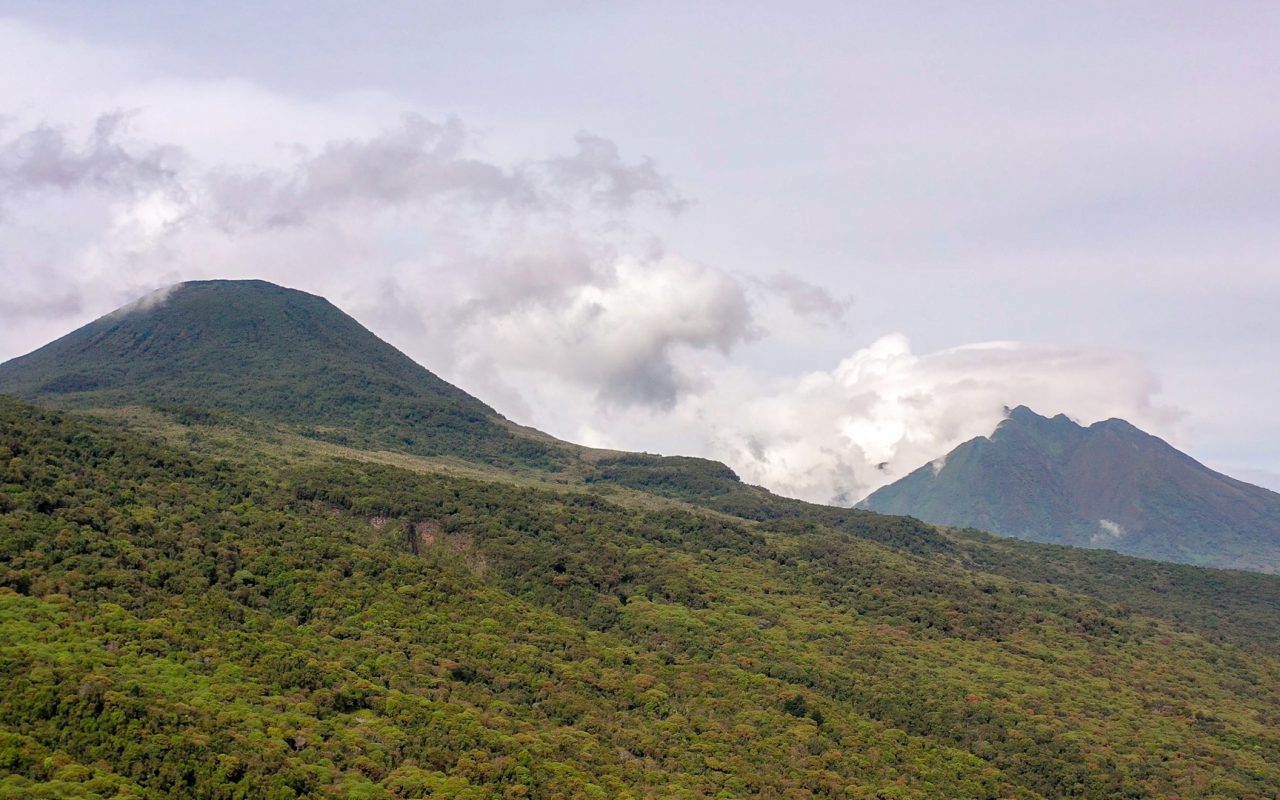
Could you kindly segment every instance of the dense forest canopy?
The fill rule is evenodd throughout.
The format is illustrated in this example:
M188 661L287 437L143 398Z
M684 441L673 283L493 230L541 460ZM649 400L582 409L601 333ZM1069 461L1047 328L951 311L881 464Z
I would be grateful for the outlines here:
M758 522L672 500L633 503L629 489L570 488L452 475L429 466L396 466L243 436L216 426L169 423L150 432L3 400L0 404L0 678L0 794L8 796L159 797L1098 797L1264 797L1280 783L1280 649L1274 640L1275 579L1238 573L1164 572L1160 591L1122 607L1106 588L1123 568L1149 578L1165 567L1115 556L1094 585L1077 550L1019 550L975 533L950 533L918 554L895 543L898 518L812 519L780 513ZM1219 612L1191 613L1207 592L1221 595ZM1043 574L1028 554L1047 554Z

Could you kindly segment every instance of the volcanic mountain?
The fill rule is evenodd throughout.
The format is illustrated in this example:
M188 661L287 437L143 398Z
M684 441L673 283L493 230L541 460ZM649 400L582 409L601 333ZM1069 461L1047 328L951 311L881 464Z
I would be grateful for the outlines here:
M398 449L426 455L452 455L489 463L551 465L560 457L556 442L509 422L490 407L431 373L385 342L323 298L261 281L219 281L179 283L113 312L29 354L0 365L0 393L65 408L109 407L133 404L198 415L221 412L298 426L314 437L363 446Z
M1062 414L1048 419L1023 406L1013 409L991 436L974 439L869 496L861 506L884 513L908 514L933 523L978 528L1035 541L1112 549L1128 554L1177 562L1272 572L1280 571L1280 494L1220 474L1121 419L1109 419L1083 428Z

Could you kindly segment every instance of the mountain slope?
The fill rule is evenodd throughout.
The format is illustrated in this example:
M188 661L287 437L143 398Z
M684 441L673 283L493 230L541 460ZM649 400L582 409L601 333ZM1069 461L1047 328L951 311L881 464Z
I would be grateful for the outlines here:
M806 504L745 485L725 466L708 460L586 450L523 431L394 351L320 299L259 283L186 284L161 303L111 316L1 370L0 380L50 406L118 410L89 419L0 399L0 796L230 797L937 798L1263 797L1280 781L1280 577L1172 565L935 528L910 518ZM549 449L542 463L507 448L530 442Z
M1158 439L1117 418L1082 427L1061 414L1049 420L1021 406L1013 410L990 437L981 437L962 444L938 462L925 466L870 495L861 505L881 513L908 514L933 523L978 528L1037 541L1113 549L1125 553L1175 562L1280 572L1280 495L1217 473Z
M0 399L0 796L590 798L971 798L1264 797L1280 780L1280 658L1274 650L1240 646L1061 589L984 575L947 562L912 556L820 526L779 532L673 506L646 511L620 506L580 489L551 491L282 450L181 452L152 439Z
M199 281L180 284L113 312L30 354L0 365L0 393L52 405L80 408L141 404L198 414L220 411L303 427L312 435L346 443L396 448L429 455L451 455L495 463L555 464L560 455L553 442L521 431L483 403L430 373L322 298L260 281Z

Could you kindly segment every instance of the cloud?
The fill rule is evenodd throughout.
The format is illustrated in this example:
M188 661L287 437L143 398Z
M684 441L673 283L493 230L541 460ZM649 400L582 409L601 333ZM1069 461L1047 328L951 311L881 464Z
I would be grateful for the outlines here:
M1024 404L1047 414L1064 413L1087 422L1119 415L1147 429L1170 431L1179 415L1152 401L1159 385L1138 358L1131 355L1089 349L1007 342L974 344L920 356L913 353L906 337L890 334L846 358L829 371L808 374L772 392L762 392L745 402L723 404L729 424L718 427L711 446L742 473L767 485L811 499L848 503L948 452L966 439L989 434L1002 418L1004 407Z
M905 336L894 334L879 339L828 369L782 379L727 365L711 375L700 391L683 399L670 414L620 413L605 424L597 414L593 428L628 432L610 443L626 449L645 448L645 442L697 442L697 454L724 460L749 482L763 485L781 493L823 503L853 504L875 489L929 463L942 469L945 454L967 439L990 434L1004 416L1005 408L1023 404L1048 415L1064 413L1085 423L1116 416L1124 418L1147 430L1176 439L1180 414L1154 400L1159 387L1148 369L1133 355L1083 348L1008 342L973 344L923 355L914 354Z
M535 298L477 322L474 329L498 362L513 371L550 372L575 381L594 392L600 403L650 406L670 410L684 392L697 388L698 377L676 364L677 349L714 350L725 354L757 333L743 286L725 272L669 256L651 260L626 257L593 274L593 280L576 282L556 297Z
M616 144L611 140L581 131L576 137L577 151L574 155L550 158L539 165L555 183L564 188L584 192L595 203L620 211L628 209L644 198L655 200L670 212L678 214L689 205L689 201L681 195L657 169L651 159L646 158L636 164L628 164L623 160Z
M804 280L793 274L779 272L757 281L758 285L782 299L790 310L798 316L822 323L836 325L844 322L846 316L852 305L852 298L836 298L829 290Z
M40 125L21 133L0 145L0 185L8 197L28 192L49 189L68 191L83 187L107 191L136 192L174 180L181 154L179 148L163 146L135 149L123 140L129 116L119 111L98 116L82 147L73 144L64 130L47 125Z
M108 316L112 318L122 318L138 312L156 308L165 304L170 298L183 284L175 283L157 289L111 312Z
M582 132L576 136L577 152L503 165L471 156L479 141L456 116L437 123L417 113L403 113L398 124L370 138L332 141L313 154L299 147L297 162L284 169L247 169L217 173L207 178L212 200L226 221L255 227L300 225L323 214L448 203L490 216L505 212L527 221L529 216L604 213L616 222L619 215L647 202L677 214L687 203L648 158L628 164L612 140Z
M397 125L367 140L350 139L332 142L315 154L303 153L298 162L285 169L256 169L218 173L208 177L214 212L227 221L257 227L300 225L326 213L372 211L436 202L452 202L474 208L494 209L501 206L535 209L545 204L536 187L518 171L464 155L471 137L458 118L436 123L416 113L405 113Z
M59 241L57 250L14 264L22 304L61 315L69 308L104 311L150 287L201 277L259 277L330 294L388 335L410 337L412 353L446 376L494 391L518 412L529 408L507 375L536 373L561 378L602 405L671 407L701 380L699 365L684 357L690 351L728 352L759 333L743 279L717 268L666 255L660 241L632 229L627 215L646 204L675 213L685 201L649 160L626 161L614 142L579 133L573 153L500 162L479 158L476 137L456 117L439 122L408 112L372 136L285 148L273 164L204 164L176 143L152 145L123 136L123 115L101 115L80 148L68 129L40 125L14 137L2 151L0 178L23 190L58 189L47 206L27 205L10 226L38 231L33 246ZM64 215L80 220L84 229L51 235Z
M1090 543L1095 546L1104 546L1115 542L1125 536L1127 532L1121 524L1105 519L1098 520L1099 530L1091 536Z
M8 201L0 220L0 261L7 283L0 314L20 322L2 333L6 356L17 355L154 288L197 278L262 278L327 296L421 363L523 422L596 444L712 456L726 461L748 480L797 497L847 503L995 427L1005 406L1026 404L1043 413L1065 412L1083 421L1115 415L1167 436L1177 416L1153 401L1158 386L1133 356L1087 349L1014 343L986 343L917 355L903 335L884 336L826 369L795 375L776 365L766 371L738 359L752 343L770 336L760 320L842 325L851 303L791 273L752 277L737 264L705 263L671 248L640 221L680 213L690 203L651 159L623 154L626 148L596 134L580 133L567 145L489 156L482 136L456 117L432 118L385 94L303 99L238 80L147 79L126 53L101 70L97 50L62 47L0 23L0 40L22 54L43 90L0 76L0 108L21 107L23 116L0 131L0 184Z

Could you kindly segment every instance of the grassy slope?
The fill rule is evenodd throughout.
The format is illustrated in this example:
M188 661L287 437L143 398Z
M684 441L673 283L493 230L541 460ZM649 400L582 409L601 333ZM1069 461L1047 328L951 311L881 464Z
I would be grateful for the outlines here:
M1280 782L1280 663L1272 646L1242 646L1193 620L1181 626L1066 590L963 568L962 557L1005 558L975 535L944 535L921 556L890 545L901 532L871 530L879 518L740 521L627 490L591 491L438 471L426 461L389 464L338 458L294 441L249 443L242 435L211 428L173 429L192 453L150 439L0 401L0 592L2 794L91 792L160 796L247 796L660 797L1029 797L1262 796ZM1234 624L1275 629L1275 618L1259 608Z

